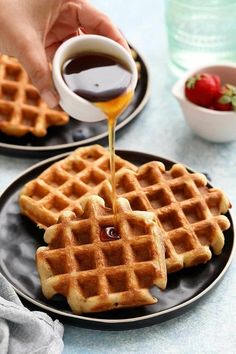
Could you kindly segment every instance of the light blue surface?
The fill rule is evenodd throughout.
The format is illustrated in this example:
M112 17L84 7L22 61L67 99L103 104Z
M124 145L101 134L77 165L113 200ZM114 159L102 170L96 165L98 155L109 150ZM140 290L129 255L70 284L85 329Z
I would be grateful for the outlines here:
M152 79L152 95L149 103L139 118L117 135L117 147L127 149L133 149L155 154L182 162L199 171L207 171L211 177L215 186L223 188L230 198L232 204L236 204L236 142L228 144L216 144L208 143L195 136L186 125L181 112L177 103L171 95L170 90L174 80L168 69L165 30L163 18L163 2L154 0L137 1L112 0L94 0L93 3L103 10L118 24L129 40L140 52L144 54L149 65ZM177 318L161 324L141 329L121 332L109 332L88 330L66 324L64 337L65 345L64 354L86 353L129 353L190 354L236 353L236 263L235 259L221 283L192 310ZM1 192L20 172L37 161L32 159L18 159L0 154L0 184Z

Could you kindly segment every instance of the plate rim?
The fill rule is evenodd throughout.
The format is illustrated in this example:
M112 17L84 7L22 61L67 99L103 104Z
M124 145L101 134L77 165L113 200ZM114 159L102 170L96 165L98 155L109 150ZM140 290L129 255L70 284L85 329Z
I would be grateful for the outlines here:
M30 153L51 153L55 151L60 151L72 149L78 147L85 146L89 144L94 143L108 137L108 132L106 132L99 134L94 137L92 137L85 139L80 142L76 142L65 144L54 145L46 146L26 146L22 145L12 144L5 143L0 141L0 148L9 153L13 152ZM127 117L121 122L116 125L115 131L117 132L125 126L129 124L135 117L139 115L149 101L151 94L151 87L150 70L149 66L145 57L141 51L137 50L135 46L129 42L129 44L135 51L141 59L146 71L147 75L146 74L147 80L146 89L141 101L134 111ZM75 118L70 117L71 120Z
M185 307L188 308L191 304L195 303L205 295L217 285L226 273L232 261L236 248L236 242L234 232L234 227L236 219L234 215L233 209L227 211L231 218L231 225L233 233L232 247L227 261L222 270L213 282L210 283L206 288L196 295L180 304L161 311L133 318L115 319L103 319L91 317L87 317L86 315L79 315L65 311L63 311L42 303L32 298L19 289L9 280L2 273L2 269L0 272L10 283L18 295L30 302L32 304L53 314L56 314L65 318L69 318L83 322L85 321L96 324L113 325L123 325L131 323L137 323L158 317L161 317L180 310ZM1 200L10 188L14 186L19 180L29 173L43 165L61 160L70 154L74 150L51 157L47 158L34 164L16 176L12 182L11 181L0 195ZM133 153L156 160L160 159L175 164L180 162L157 155L150 154L142 151L135 151L131 149L116 149L116 153L119 154ZM184 163L184 165L190 172L197 172ZM209 184L214 187L210 181Z

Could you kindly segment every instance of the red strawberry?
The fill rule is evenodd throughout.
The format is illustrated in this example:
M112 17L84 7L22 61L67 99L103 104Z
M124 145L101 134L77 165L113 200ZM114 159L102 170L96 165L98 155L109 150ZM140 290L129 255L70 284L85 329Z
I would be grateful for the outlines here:
M203 107L207 107L211 106L214 100L219 94L221 86L221 84L220 77L216 75L212 75L204 73L203 74L199 74L192 77L187 80L185 84L185 94L189 101Z
M217 75L212 75L212 77L214 80L217 87L217 88L218 93L221 89L221 80L219 76Z
M213 108L216 110L223 111L236 111L236 87L232 85L228 84L227 84L222 87L220 92L218 96L215 100L213 104Z
M221 99L219 99L214 103L213 108L214 109L220 111L230 111L234 110L232 109L232 105L230 101L230 103L224 102L223 103Z

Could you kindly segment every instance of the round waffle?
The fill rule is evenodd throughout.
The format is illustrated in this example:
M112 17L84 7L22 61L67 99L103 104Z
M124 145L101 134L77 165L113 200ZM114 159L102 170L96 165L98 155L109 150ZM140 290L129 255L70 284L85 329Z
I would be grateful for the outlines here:
M182 164L174 164L170 170L166 171L164 164L155 161L142 165L137 171L125 170L116 172L117 194L128 199L133 210L141 210L154 212L157 220L165 235L166 261L168 272L173 272L188 267L207 262L212 256L210 247L215 254L220 254L224 245L224 238L223 231L230 227L230 223L227 217L221 214L226 213L230 207L230 203L222 190L215 188L207 188L207 178L202 173L190 173ZM109 195L110 185L107 183L101 187L101 194L106 195L106 199L108 206L111 202L111 191Z
M82 205L78 205L77 217L72 211L64 211L61 215L57 224L50 227L46 230L44 237L47 247L40 247L36 254L36 260L41 282L43 294L49 299L58 294L65 296L73 312L78 314L84 312L95 312L124 307L131 307L152 304L158 301L150 293L148 289L154 285L164 289L166 285L166 269L162 234L155 221L154 215L149 212L132 211L128 201L122 197L116 200L116 215L114 216L112 210L105 207L104 201L99 196L89 196L84 199ZM101 231L108 226L114 226L118 232L119 238L111 241L103 241L100 237Z
M19 200L21 211L42 228L45 228L56 223L62 210L71 210L76 212L78 205L77 201L81 199L84 195L93 194L97 194L103 181L110 178L110 167L109 163L110 155L106 148L98 145L91 145L93 146L79 148L64 159L52 165L35 179L26 184L21 192ZM116 171L121 170L123 168L137 169L134 165L116 156Z

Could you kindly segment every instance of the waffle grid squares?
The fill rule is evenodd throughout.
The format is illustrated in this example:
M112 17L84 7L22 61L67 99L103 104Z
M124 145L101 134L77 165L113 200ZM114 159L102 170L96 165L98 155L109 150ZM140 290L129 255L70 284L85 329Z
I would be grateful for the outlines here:
M116 160L117 166L116 178L117 184L117 195L128 199L132 210L153 212L160 227L165 235L166 261L168 272L173 272L191 266L209 261L212 256L210 247L215 254L220 254L224 244L224 237L223 233L230 225L228 218L221 214L227 211L230 205L223 192L218 189L207 187L207 181L204 175L197 173L189 173L183 165L177 164L173 165L171 169L166 171L162 163L155 161L146 164L138 168L119 158ZM109 170L107 171L109 164L109 152L97 145L78 149L67 158L56 163L43 172L38 178L28 183L23 190L20 197L20 204L23 213L44 228L56 223L61 212L71 210L78 216L81 211L81 204L88 195L98 195L104 199L107 206L111 208L111 190ZM145 234L144 230L139 230L138 224L132 225L132 220L127 222L126 228L128 233L133 232L139 237ZM80 237L82 244L86 238L82 234Z
M166 259L168 272L173 272L185 267L207 262L211 257L210 245L216 255L221 252L224 242L224 237L222 231L226 230L230 225L228 219L224 216L219 214L226 212L230 206L228 201L223 192L215 188L209 189L207 186L207 181L204 175L197 173L189 173L183 165L176 164L168 171L166 171L164 165L158 162L150 162L140 167L137 172L133 171L124 170L116 174L117 191L118 195L128 199L133 210L151 211L155 213L158 222L165 234ZM205 233L200 230L208 231Z
M55 163L41 174L37 179L33 180L26 184L21 193L19 200L22 212L42 227L45 228L57 222L60 212L69 209L77 213L78 206L77 201L86 195L91 194L97 194L102 183L110 178L110 171L106 169L106 166L109 165L109 151L98 145L92 145L94 146L79 148L66 158L60 161ZM116 169L119 171L124 168L136 169L136 167L123 159L116 157ZM105 165L105 170L102 169Z
M47 135L47 128L52 125L63 125L68 123L69 118L67 114L62 111L50 109L42 100L37 90L31 83L27 74L21 65L16 59L4 55L0 55L0 130L6 134L20 137L30 132L37 137L41 137Z
M164 256L164 251L159 234L153 232L154 222L150 220L150 213L136 214L131 210L128 201L121 199L117 201L118 212L115 219L111 212L106 209L101 198L97 196L89 196L84 203L84 211L79 218L71 212L60 215L60 223L52 226L46 230L45 240L50 246L39 248L36 256L39 273L41 277L42 287L45 296L50 298L54 293L60 293L68 298L68 302L74 312L100 311L116 307L133 306L155 302L147 289L155 284L161 287L165 287L166 279ZM116 225L121 239L105 242L100 239L100 231L107 225L111 226ZM141 222L146 225L142 229L145 233L138 236L135 231L131 233L126 231L131 219L138 224L138 230ZM88 236L86 242L78 243L75 231ZM59 289L56 285L59 281L62 277L60 283L65 285ZM112 295L116 298L115 304Z

